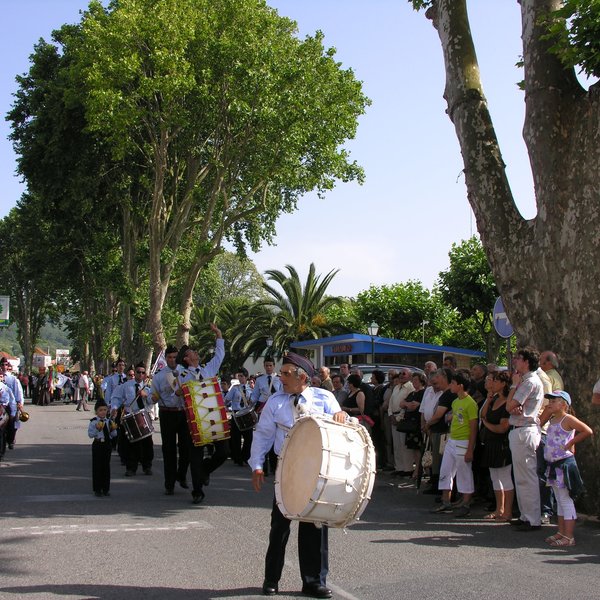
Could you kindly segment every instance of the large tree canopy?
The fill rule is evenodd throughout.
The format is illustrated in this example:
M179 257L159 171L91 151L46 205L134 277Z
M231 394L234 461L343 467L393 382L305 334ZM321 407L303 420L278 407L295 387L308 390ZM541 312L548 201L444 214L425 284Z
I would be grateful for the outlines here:
M189 330L193 291L201 269L219 252L223 241L229 239L241 250L246 242L256 251L262 241L271 239L278 214L293 210L300 195L311 190L323 192L333 187L335 180L362 179L362 170L350 160L342 144L355 135L358 117L368 102L351 70L344 70L334 59L334 51L324 49L321 33L298 40L295 23L280 16L262 0L117 0L104 9L101 2L93 1L73 42L79 50L80 65L86 85L86 113L90 129L107 137L114 149L115 158L140 162L147 172L150 293L149 327L155 347L165 346L161 314L180 243L188 236L196 240L196 251L191 255L181 300L182 321L179 341L183 342Z
M78 284L69 285L73 333L90 343L90 354L111 354L120 335L122 351L130 358L149 359L151 345L157 350L176 332L179 343L187 342L195 289L203 269L220 254L227 240L241 256L246 246L255 251L272 240L278 215L293 211L302 195L309 191L326 192L338 181L363 180L362 170L343 147L356 134L358 118L369 103L353 73L335 60L335 50L325 48L321 32L299 39L295 22L281 16L262 0L114 0L108 3L92 0L80 23L55 30L51 43L41 40L34 50L30 72L18 79L20 87L10 116L20 170L31 192L49 207L46 223L58 238L59 231L63 253L78 264L69 274Z
M522 26L524 83L526 112L523 133L530 159L537 205L537 217L527 220L520 215L509 186L504 163L484 94L465 0L413 0L416 8L428 8L426 14L438 32L444 56L446 75L445 97L463 156L468 198L475 215L480 236L506 309L521 344L531 343L541 349L552 349L562 356L565 382L574 397L578 413L598 430L600 420L590 407L591 390L600 366L600 300L596 267L600 262L600 177L600 86L597 82L585 90L576 77L574 63L584 64L585 56L576 51L566 63L556 49L555 34L572 26L560 11L565 5L577 9L591 3L574 0L520 0ZM597 460L600 436L578 448L578 456L597 509L600 502L600 464ZM597 43L597 35L581 41L583 49ZM598 31L597 10L595 22L587 20L589 32ZM573 42L566 35L562 41L568 44Z

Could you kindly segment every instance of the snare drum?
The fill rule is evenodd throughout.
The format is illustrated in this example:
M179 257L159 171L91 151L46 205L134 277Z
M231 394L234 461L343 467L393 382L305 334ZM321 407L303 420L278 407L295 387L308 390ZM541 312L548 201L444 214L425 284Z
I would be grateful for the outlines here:
M258 421L258 416L255 411L253 407L246 407L234 413L233 414L233 418L237 426L239 431L244 431L248 430L253 429Z
M228 439L230 435L230 427L223 396L219 384L218 377L198 381L192 380L181 386L184 393L185 413L194 446L202 446L218 441Z
M376 472L375 451L369 435L365 428L357 424L341 424L328 419L307 416L299 418L286 436L277 467L275 485L275 493L277 505L284 516L291 519L342 528L359 518L370 500Z
M152 421L152 419L147 411L144 409L135 412L124 414L121 419L121 424L123 427L128 440L131 443L139 441L152 435L154 428Z

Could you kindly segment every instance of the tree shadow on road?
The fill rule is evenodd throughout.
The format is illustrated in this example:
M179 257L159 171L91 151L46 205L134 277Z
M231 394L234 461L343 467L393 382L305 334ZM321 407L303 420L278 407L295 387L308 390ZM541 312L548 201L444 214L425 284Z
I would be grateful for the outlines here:
M121 600L125 597L129 600L163 600L167 598L171 600L216 600L228 598L234 598L247 599L264 597L260 588L250 587L225 590L203 589L181 589L162 587L156 587L78 584L59 585L17 586L0 587L0 594L13 594L24 598L34 594L46 594L62 598L68 598L72 596L89 600ZM277 598L297 598L306 597L301 594L286 594L286 592L280 592Z

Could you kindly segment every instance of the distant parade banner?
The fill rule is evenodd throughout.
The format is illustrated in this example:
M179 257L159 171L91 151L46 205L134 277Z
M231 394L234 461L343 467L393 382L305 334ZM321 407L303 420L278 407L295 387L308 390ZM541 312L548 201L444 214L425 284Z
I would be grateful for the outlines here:
M9 296L0 296L0 326L5 327L9 326L9 312L10 300Z

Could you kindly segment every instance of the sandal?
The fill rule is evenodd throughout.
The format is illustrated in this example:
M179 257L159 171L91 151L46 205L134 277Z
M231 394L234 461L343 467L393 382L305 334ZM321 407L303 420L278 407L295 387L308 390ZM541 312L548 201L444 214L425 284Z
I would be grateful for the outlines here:
M570 538L561 534L561 537L556 539L550 543L551 546L556 547L570 547L575 546L575 538Z
M556 533L546 538L545 537L545 542L550 544L559 539L563 537L563 536L560 532L556 532Z
M491 513L484 516L484 520L498 520L500 516L495 513Z

